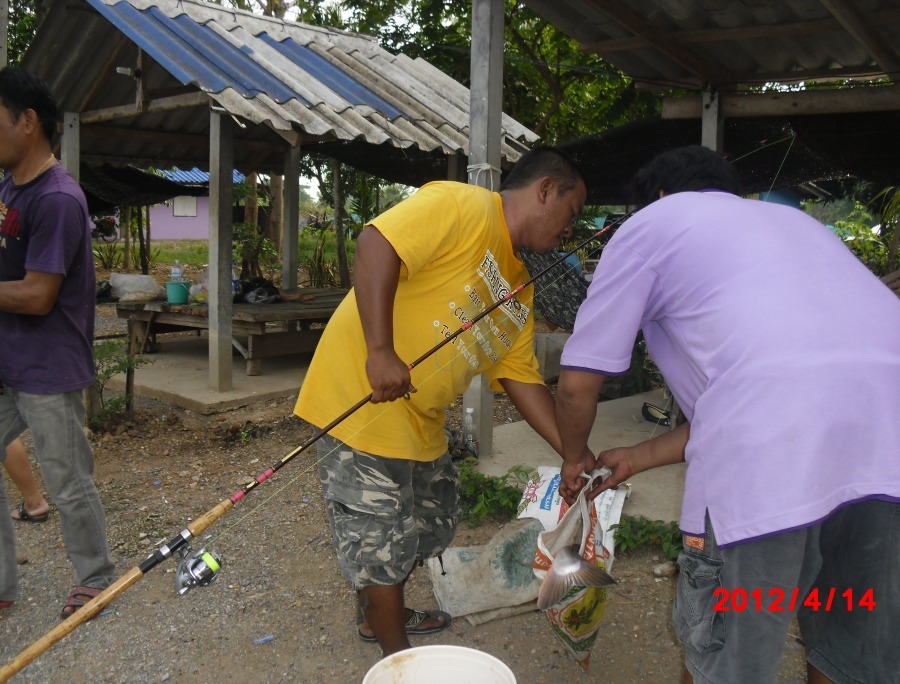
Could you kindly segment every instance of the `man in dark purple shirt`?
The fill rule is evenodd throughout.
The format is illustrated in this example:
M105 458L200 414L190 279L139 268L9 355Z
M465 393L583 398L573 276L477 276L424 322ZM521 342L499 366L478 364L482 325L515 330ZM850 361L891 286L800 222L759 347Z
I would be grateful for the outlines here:
M83 429L85 412L83 390L93 384L94 368L92 348L96 283L90 234L91 224L83 194L79 186L54 158L51 147L58 111L52 95L44 82L21 69L8 67L0 71L0 166L7 172L0 184L0 445L0 452L23 431L30 430L50 497L58 507L66 550L75 570L75 582L61 614L65 619L112 582L115 569L107 544L104 512L93 478L93 454ZM15 539L10 516L0 514L0 609L9 609L18 597ZM0 511L7 510L5 487L0 482Z

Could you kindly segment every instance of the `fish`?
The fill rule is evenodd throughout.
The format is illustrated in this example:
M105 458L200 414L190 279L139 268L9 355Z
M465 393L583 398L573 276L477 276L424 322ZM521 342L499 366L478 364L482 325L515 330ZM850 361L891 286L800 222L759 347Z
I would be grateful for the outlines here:
M579 545L570 545L564 547L557 552L549 569L540 587L537 602L538 609L547 610L557 603L574 587L595 587L600 588L610 586L617 583L605 570L589 562L579 555Z

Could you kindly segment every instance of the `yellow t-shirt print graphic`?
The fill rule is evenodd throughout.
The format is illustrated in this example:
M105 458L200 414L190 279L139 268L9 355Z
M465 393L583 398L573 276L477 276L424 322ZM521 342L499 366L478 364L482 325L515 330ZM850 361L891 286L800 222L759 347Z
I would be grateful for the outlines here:
M405 363L412 363L529 278L523 263L516 258L505 223L499 194L452 181L427 184L411 197L370 222L390 243L402 261L393 310L395 352ZM507 302L424 360L410 373L417 392L391 403L366 405L330 431L332 436L360 450L387 457L426 461L433 460L445 452L444 407L464 391L473 376L484 371L495 391L502 391L497 378L508 378L528 383L542 383L533 351L532 287L516 295L517 302ZM327 424L372 391L365 372L366 344L353 290L336 311L324 333L302 385L295 412L305 420L320 426Z

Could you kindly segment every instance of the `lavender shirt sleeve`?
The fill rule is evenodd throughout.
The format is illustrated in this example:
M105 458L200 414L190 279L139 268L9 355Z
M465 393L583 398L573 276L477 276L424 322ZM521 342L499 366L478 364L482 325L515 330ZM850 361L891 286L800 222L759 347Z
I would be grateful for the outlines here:
M561 367L601 373L611 376L620 375L628 371L635 339L644 319L644 313L657 281L657 276L647 265L645 260L628 247L611 243L604 252L585 300L578 313L573 334L566 343L561 359Z

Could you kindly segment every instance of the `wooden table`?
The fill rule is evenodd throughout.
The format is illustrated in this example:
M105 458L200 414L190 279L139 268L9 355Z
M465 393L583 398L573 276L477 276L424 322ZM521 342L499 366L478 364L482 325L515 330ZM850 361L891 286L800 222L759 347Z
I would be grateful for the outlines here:
M251 376L261 374L262 358L314 351L322 333L322 327L312 328L313 323L327 323L348 290L327 288L308 288L299 290L298 294L315 296L308 301L287 301L268 304L234 303L232 314L232 344L246 360L246 375ZM116 306L117 317L128 319L132 350L144 351L148 344L155 342L156 334L194 330L209 330L208 307L204 304L175 305L161 300L140 302L118 302Z

